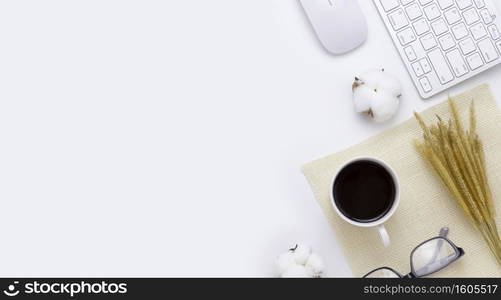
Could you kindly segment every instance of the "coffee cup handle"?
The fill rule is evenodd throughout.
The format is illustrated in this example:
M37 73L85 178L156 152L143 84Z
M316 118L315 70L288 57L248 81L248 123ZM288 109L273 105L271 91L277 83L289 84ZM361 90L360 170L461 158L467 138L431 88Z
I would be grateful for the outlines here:
M390 238L387 231L383 225L378 225L377 228L379 235L384 246L385 247L389 247L390 243Z

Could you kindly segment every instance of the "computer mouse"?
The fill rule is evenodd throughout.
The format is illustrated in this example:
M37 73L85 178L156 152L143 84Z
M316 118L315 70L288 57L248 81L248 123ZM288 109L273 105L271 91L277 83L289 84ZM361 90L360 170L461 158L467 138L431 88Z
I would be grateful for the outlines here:
M359 5L357 0L300 0L302 6L315 31L318 38L327 51L337 55L346 53L360 46L366 40L368 31L367 22Z

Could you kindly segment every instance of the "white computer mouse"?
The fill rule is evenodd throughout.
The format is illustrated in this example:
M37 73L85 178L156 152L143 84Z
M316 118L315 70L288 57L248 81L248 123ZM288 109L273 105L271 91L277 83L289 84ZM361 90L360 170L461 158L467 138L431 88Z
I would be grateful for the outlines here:
M300 0L301 3L321 43L330 53L337 54L342 54L350 51L360 46L366 40L368 28L366 19L361 10L357 0Z

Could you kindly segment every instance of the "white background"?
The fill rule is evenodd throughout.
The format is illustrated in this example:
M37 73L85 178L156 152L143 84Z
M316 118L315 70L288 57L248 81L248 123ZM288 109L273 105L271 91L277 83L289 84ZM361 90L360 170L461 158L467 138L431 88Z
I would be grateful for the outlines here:
M307 241L325 258L330 276L350 276L350 272L336 243L334 232L328 225L300 171L303 163L345 148L410 117L413 110L420 110L444 100L446 93L425 102L419 98L388 36L372 1L360 0L369 24L369 38L361 48L345 56L330 56L320 46L297 0L223 0L167 1L140 0L23 1L0 1L0 228L2 239L0 250L0 276L271 276L273 259L297 241ZM382 67L401 78L404 89L400 111L394 119L382 125L374 125L353 112L350 87L354 76L371 67ZM501 97L500 67L450 90L455 93L485 82L493 83L496 96Z

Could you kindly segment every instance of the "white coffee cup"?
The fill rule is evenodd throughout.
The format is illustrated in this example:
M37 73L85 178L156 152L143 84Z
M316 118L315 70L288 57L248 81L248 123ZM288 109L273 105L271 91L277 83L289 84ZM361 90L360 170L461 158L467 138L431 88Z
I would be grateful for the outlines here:
M395 172L388 164L381 160L373 157L358 157L348 161L341 166L336 172L333 177L330 187L331 187L330 191L331 203L332 207L343 220L355 226L362 227L371 227L376 228L379 235L384 246L387 247L390 245L390 238L383 224L394 214L399 204L400 200L400 191L399 182ZM375 220L371 222L359 222L349 218L343 214L337 206L336 202L334 198L334 194L333 190L335 181L341 171L347 166L358 161L370 161L375 163L383 167L391 176L393 180L395 187L395 198L389 210L382 216Z

